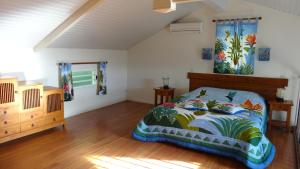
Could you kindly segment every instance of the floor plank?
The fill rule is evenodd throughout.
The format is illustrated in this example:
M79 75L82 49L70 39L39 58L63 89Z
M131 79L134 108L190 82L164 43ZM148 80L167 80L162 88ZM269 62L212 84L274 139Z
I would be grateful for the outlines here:
M11 169L77 169L112 168L135 168L187 169L193 169L197 168L204 169L229 169L246 168L240 163L231 159L178 147L170 144L160 143L144 143L132 139L130 133L137 123L152 106L148 104L127 101L86 113L67 119L67 129L57 128L53 129L30 136L6 143L0 145L0 168ZM269 169L291 169L296 168L295 151L293 135L277 129L273 129L272 131L268 132L268 136L275 145L277 150L276 156Z

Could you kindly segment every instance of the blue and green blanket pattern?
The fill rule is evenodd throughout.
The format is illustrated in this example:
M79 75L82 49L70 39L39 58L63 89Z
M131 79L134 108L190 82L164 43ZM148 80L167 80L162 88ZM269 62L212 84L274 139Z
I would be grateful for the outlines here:
M134 138L141 141L150 142L167 142L176 144L184 147L225 156L234 158L243 163L250 168L266 168L273 160L275 153L275 147L265 136L267 116L267 110L265 101L262 97L255 93L243 91L230 90L206 87L202 87L184 95L170 103L166 103L151 109L139 123L132 133ZM239 106L245 110L236 114L227 114L213 111L213 107L218 107L226 109L226 105L232 105ZM186 104L194 106L193 109L186 109Z

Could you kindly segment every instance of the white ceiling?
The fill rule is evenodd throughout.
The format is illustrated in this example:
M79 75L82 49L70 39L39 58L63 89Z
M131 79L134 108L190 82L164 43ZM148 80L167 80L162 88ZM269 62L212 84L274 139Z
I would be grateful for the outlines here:
M295 15L300 15L300 0L248 0L246 1L252 2L269 7L283 12L289 13Z
M97 7L89 14L83 18L67 31L53 43L49 47L63 48L112 49L127 49L139 42L156 33L170 23L179 19L187 15L201 7L201 3L182 4L177 6L179 8L174 12L163 14L153 12L152 7L153 0L103 0L104 2ZM0 0L0 47L10 46L19 47L33 47L87 1L88 0ZM245 0L273 8L278 10L296 15L300 15L300 0ZM230 0L204 0L204 2L211 2L224 7Z
M107 49L127 49L142 40L143 40L157 32L173 21L181 18L189 14L195 10L199 9L199 3L188 4L180 5L176 11L168 14L161 14L153 11L152 0L105 0L104 2L88 15L83 18L64 34L53 43L49 47L60 48L91 48L100 49L98 48Z
M20 0L0 0L0 45L3 47L17 46L18 47L32 47L35 45L69 16L87 0Z

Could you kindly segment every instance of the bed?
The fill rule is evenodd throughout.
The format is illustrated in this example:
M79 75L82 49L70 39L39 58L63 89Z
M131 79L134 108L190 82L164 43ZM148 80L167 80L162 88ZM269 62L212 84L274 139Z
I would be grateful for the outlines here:
M279 78L268 78L245 76L239 76L212 74L193 73L188 73L188 77L190 81L189 92L173 100L173 102L163 104L151 109L139 123L132 133L133 137L138 140L146 142L169 142L183 147L233 158L243 163L250 168L266 168L272 161L275 155L275 147L268 139L265 134L267 125L266 124L268 117L267 108L267 101L276 99L276 94L277 88L285 88L288 84L288 80Z

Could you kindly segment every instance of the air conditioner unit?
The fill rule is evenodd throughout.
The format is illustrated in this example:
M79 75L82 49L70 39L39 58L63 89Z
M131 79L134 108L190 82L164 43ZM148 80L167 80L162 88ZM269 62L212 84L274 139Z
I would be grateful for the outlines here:
M170 25L170 32L202 32L203 30L203 23L201 22L195 22L191 23L174 23Z

